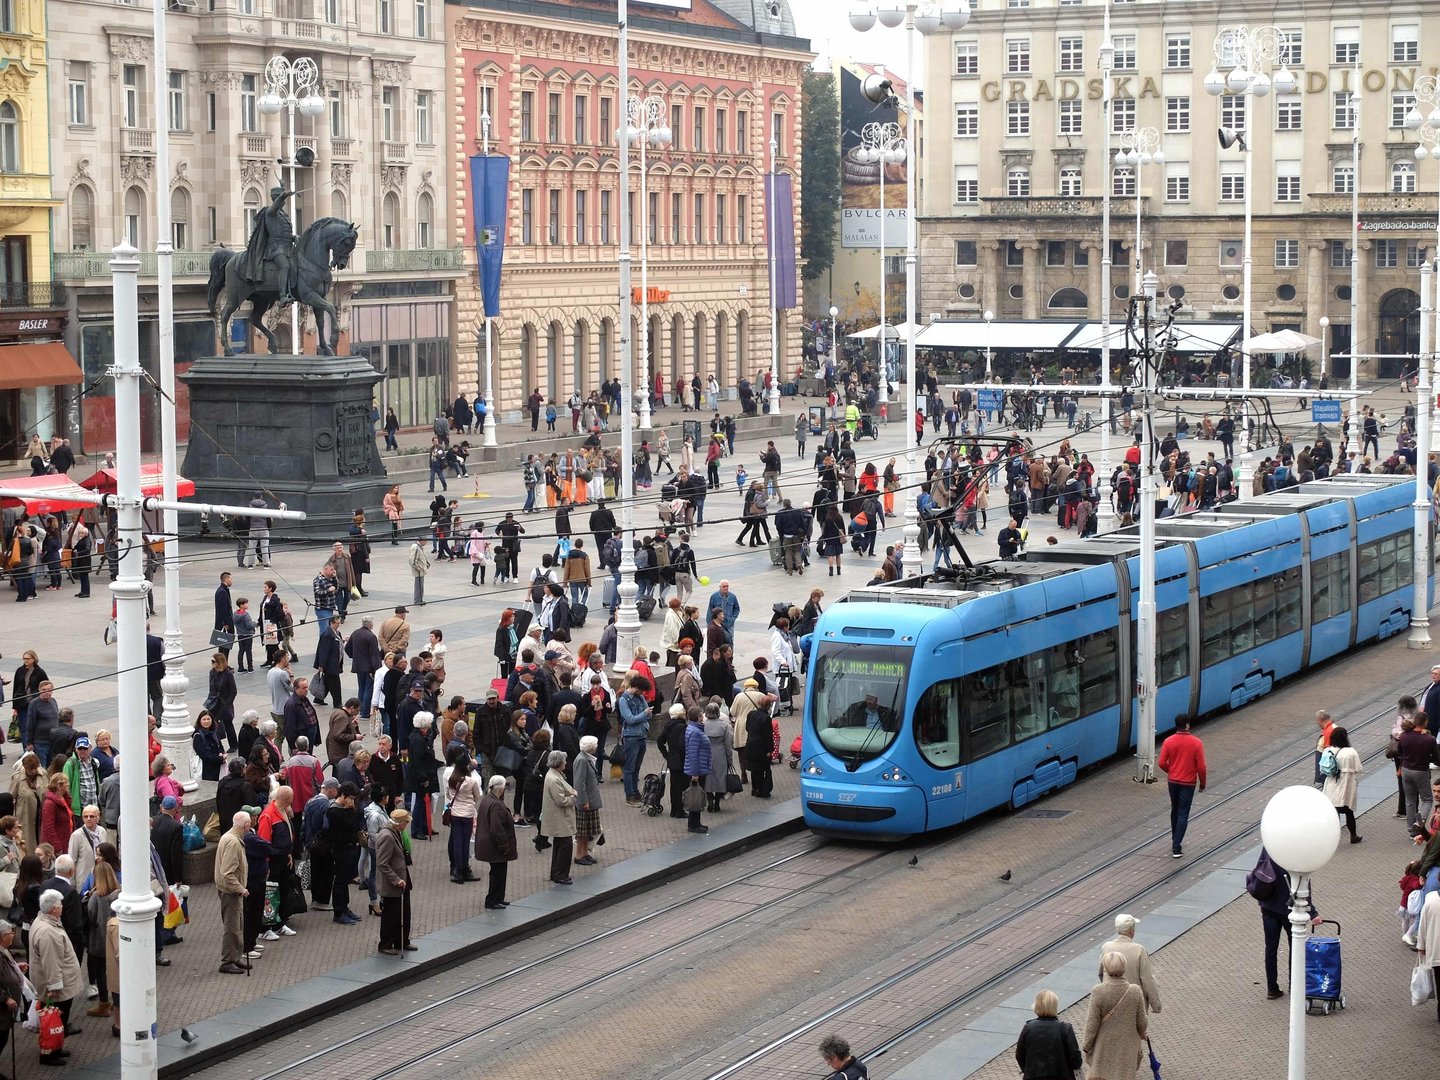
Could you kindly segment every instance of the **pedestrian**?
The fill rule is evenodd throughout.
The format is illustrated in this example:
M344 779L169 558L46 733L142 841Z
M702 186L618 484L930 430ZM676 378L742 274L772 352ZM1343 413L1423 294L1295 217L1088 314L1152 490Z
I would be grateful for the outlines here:
M46 889L40 893L37 916L29 930L29 979L44 1004L58 1008L67 1034L80 1034L80 1028L71 1026L70 1015L74 1001L85 991L85 983L74 947L61 922L63 902L62 894L56 889ZM62 1050L49 1054L42 1054L39 1060L45 1065L60 1065L68 1061L69 1053Z
M570 875L576 820L576 791L564 778L565 754L561 751L550 751L546 761L548 767L543 784L543 807L541 811L541 830L553 843L550 872L550 880L556 884L568 885L573 883Z
M617 708L621 719L621 733L624 762L622 776L627 805L640 806L639 772L644 758L649 730L650 704L645 697L646 692L653 692L653 684L642 676L633 676L619 699Z
M595 756L599 741L592 734L579 738L579 751L570 763L576 797L576 864L590 866L597 862L591 851L591 844L603 841L600 813L603 803L600 791L599 765Z
M1126 978L1132 985L1140 986L1148 1011L1159 1014L1161 1010L1160 996L1154 979L1150 956L1143 946L1134 940L1135 930L1139 921L1132 915L1123 913L1116 916L1114 923L1116 936L1101 947L1101 957L1110 952L1119 952L1126 960ZM1103 963L1098 976L1104 978Z
M1421 824L1428 818L1431 799L1429 784L1431 766L1440 765L1440 753L1435 738L1427 730L1422 713L1401 716L1401 733L1396 741L1396 759L1399 763L1401 783L1405 794L1405 809L1408 831L1412 837L1418 834Z
M1102 981L1092 989L1082 1048L1087 1069L1086 1080L1133 1080L1141 1061L1142 1049L1148 1027L1143 992L1126 980L1126 959L1120 952L1107 952L1101 958Z
M425 579L431 564L430 556L426 550L423 537L417 536L412 546L409 554L408 563L413 579L413 603L422 607L425 603Z
M867 1080L868 1072L864 1064L858 1061L853 1055L848 1041L832 1033L820 1042L819 1051L822 1058L833 1071L827 1076L825 1080Z
M358 840L362 827L362 818L357 809L358 789L351 783L342 783L326 811L323 841L328 848L333 866L331 907L333 922L345 925L355 925L361 921L349 907L349 884L356 879L358 871L359 849Z
M450 879L452 883L465 884L476 880L470 868L471 843L481 800L480 784L468 755L461 752L450 769L447 784L447 812L450 831L448 851L450 866Z
M1057 995L1046 988L1036 995L1033 1008L1035 1018L1025 1022L1017 1041L1015 1055L1022 1072L1023 1080L1073 1080L1082 1063L1082 1055L1072 1026L1067 1022L1058 1019L1059 1003Z
M683 741L683 771L691 787L705 794L714 765L711 748L712 744L705 727L705 712L697 706L687 710ZM701 823L701 810L695 809L687 812L688 830L693 833L708 833L709 828Z
M733 730L729 719L722 715L719 700L712 698L706 705L704 711L704 732L710 745L710 771L704 781L708 811L719 812L722 798L727 795L727 777L735 771Z
M378 890L382 908L379 943L379 951L385 955L398 956L403 951L415 951L410 942L411 922L411 874L412 855L406 830L411 820L411 814L402 807L390 811L388 824L377 836L375 857Z
M773 737L771 712L777 699L774 693L759 695L758 704L752 706L746 715L737 718L737 725L743 722L746 732L746 741L742 753L750 775L752 796L765 799L771 798L773 791L773 779L771 769ZM740 698L752 698L755 692L748 690ZM754 685L753 680L746 680L747 687Z
M216 890L219 895L222 930L220 973L245 974L248 968L240 964L243 952L243 902L248 893L248 862L245 852L244 837L250 827L250 815L242 809L234 815L231 827L221 839L217 848L214 871Z
M1330 714L1327 710L1321 709L1316 712L1315 718L1319 733L1314 754L1314 778L1313 782L1316 787L1321 787L1325 778L1321 770L1321 759L1323 752L1330 744L1330 737L1334 727L1333 721Z
M1259 902L1264 933L1264 966L1268 1000L1276 1000L1284 996L1278 977L1278 948L1281 937L1289 933L1289 917L1292 904L1288 872L1271 858L1266 850L1262 847L1257 863L1246 878L1246 890ZM1312 920L1318 919L1311 890L1309 914Z
M1164 741L1157 765L1167 773L1171 807L1172 858L1183 857L1183 840L1187 828L1191 805L1196 791L1204 792L1206 786L1207 776L1203 745L1200 739L1191 733L1192 716L1180 713L1175 719L1176 731Z
M251 826L242 837L247 865L246 892L242 904L242 952L248 962L263 958L266 946L260 942L267 884L272 858L276 854L271 844L259 835L255 828L262 811L256 806L248 806L243 809L249 815Z
M1321 758L1321 770L1324 775L1324 793L1336 808L1339 816L1350 834L1350 844L1360 843L1362 839L1356 832L1355 807L1358 800L1358 782L1363 767L1357 751L1351 746L1347 729L1333 726L1329 734L1329 746Z
M486 793L480 803L476 824L475 854L477 858L489 865L489 885L484 904L486 910L497 910L509 906L505 898L508 863L517 859L518 853L514 819L505 800L507 782L506 777L497 773L489 779Z
M408 761L405 767L405 788L412 815L411 838L430 840L434 831L431 796L438 791L438 779L439 761L435 752L432 730L435 716L426 710L415 713L406 745L408 749Z
M228 572L222 572L214 596L214 623L210 642L228 655L235 642L234 609L231 597L231 589L232 575Z

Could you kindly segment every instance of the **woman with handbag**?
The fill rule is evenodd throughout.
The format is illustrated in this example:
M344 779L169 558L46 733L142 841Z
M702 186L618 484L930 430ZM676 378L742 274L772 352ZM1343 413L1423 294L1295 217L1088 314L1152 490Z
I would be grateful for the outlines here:
M276 583L267 579L263 584L263 595L260 608L261 618L260 624L261 638L266 652L265 668L273 667L280 652L281 627L284 620L283 604L278 595Z
M1148 1023L1143 993L1140 987L1125 980L1126 962L1123 954L1111 951L1101 957L1103 980L1092 989L1082 1048L1087 1069L1087 1080L1133 1080L1141 1062Z
M522 711L516 710L511 713L511 723L504 735L495 757L494 767L497 774L513 780L515 789L513 805L513 822L518 828L530 825L523 815L523 766L531 744L527 729L527 719Z
M599 770L595 755L598 743L594 735L580 737L579 750L572 763L573 784L576 795L575 847L576 853L574 861L577 865L595 865L597 860L590 853L590 843L603 835L599 813L603 805L599 785Z
M486 794L481 800L476 824L475 853L477 858L489 865L489 886L484 903L486 910L496 910L508 906L505 896L509 862L517 859L518 855L515 825L505 799L506 778L498 773L490 778Z
M451 883L463 884L476 880L470 868L470 850L481 796L479 780L474 772L471 760L467 753L462 752L456 756L447 781L447 805L444 812L444 822L450 829L448 849Z
M89 530L79 517L70 529L66 545L71 551L69 571L79 586L79 591L74 595L78 598L87 598L91 595L90 588L90 578L93 568L93 540Z
M516 781L524 788L523 808L524 815L517 825L526 824L535 826L537 830L533 842L537 852L545 850L551 846L541 820L544 804L544 788L551 748L551 734L549 728L542 728L534 732L522 774Z
M46 518L44 524L44 533L41 544L40 560L48 577L47 591L57 591L61 589L62 550L59 522L52 516Z
M365 517L363 509L357 508L353 516L348 531L350 537L349 548L350 563L353 571L353 585L362 598L370 595L363 587L363 579L370 571L371 546L365 526Z
M110 1017L112 1011L106 967L105 946L106 927L112 915L111 905L120 897L120 887L114 868L105 862L97 862L94 869L93 887L86 898L86 925L88 929L86 960L90 984L98 988L99 994L96 1004L87 1010L87 1016Z
M37 756L32 750L23 754L16 766L9 784L9 790L14 803L13 812L20 826L20 836L27 852L33 852L39 843L40 808L44 800L46 779Z
M213 656L208 677L208 694L203 707L209 710L214 718L216 726L223 733L228 747L233 750L239 745L234 725L234 705L238 691L233 671L229 666L227 653L218 650Z
M400 491L400 486L397 484L392 486L383 499L382 505L383 511L391 527L391 546L398 546L399 542L401 522L403 518L404 506Z
M495 635L494 654L499 664L499 673L501 678L508 678L513 670L519 645L520 637L515 621L515 611L511 608L506 608L501 614Z
M225 753L213 715L209 710L202 709L196 720L192 734L192 746L196 756L202 763L201 780L218 782L225 759Z
M728 719L722 716L719 699L713 697L705 707L704 732L710 744L710 771L705 777L704 786L707 797L706 809L712 812L719 811L721 802L727 793L727 776L734 774L734 747L732 727Z

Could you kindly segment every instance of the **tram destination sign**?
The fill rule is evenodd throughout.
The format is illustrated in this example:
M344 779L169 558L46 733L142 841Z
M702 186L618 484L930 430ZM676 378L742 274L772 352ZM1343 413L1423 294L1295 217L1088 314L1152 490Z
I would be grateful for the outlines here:
M1313 423L1340 423L1342 418L1340 400L1324 400L1318 399L1311 402L1311 418Z

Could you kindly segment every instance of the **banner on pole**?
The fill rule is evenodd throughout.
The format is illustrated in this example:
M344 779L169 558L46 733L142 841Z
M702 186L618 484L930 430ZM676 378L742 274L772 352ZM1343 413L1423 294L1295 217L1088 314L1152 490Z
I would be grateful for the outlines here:
M484 316L495 317L500 314L499 298L508 203L509 158L501 155L475 155L470 158L472 206Z
M796 256L794 230L792 180L790 174L776 174L767 176L766 193L766 227L773 221L774 235L771 248L775 262L774 273L775 290L774 307L783 310L794 309L797 305Z

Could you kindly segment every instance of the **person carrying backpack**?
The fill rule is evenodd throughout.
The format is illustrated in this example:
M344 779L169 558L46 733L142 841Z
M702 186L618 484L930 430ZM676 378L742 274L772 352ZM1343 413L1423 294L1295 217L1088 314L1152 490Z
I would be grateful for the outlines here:
M1284 996L1278 977L1278 949L1281 938L1288 930L1291 896L1288 872L1273 859L1262 846L1257 863L1247 876L1245 884L1246 890L1260 905L1264 934L1264 962L1268 1000L1275 1000ZM1318 921L1318 915L1314 906L1312 888L1309 911L1312 920Z

